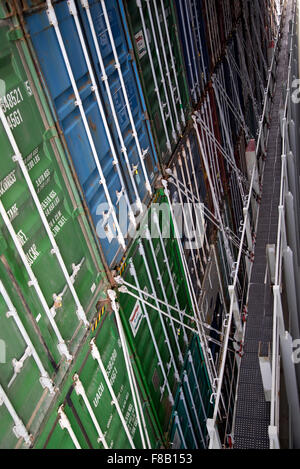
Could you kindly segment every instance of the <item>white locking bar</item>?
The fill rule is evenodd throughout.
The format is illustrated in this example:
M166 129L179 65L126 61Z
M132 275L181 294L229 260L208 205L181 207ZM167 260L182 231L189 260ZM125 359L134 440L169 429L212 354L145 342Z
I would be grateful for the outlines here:
M136 226L136 223L129 199L122 172L120 168L120 164L116 152L112 137L108 124L106 116L101 100L98 87L92 65L90 59L85 40L83 36L82 30L78 16L78 12L74 0L68 0L68 3L70 14L73 15L76 28L81 45L85 60L91 80L92 85L91 88L95 95L98 107L104 127L113 159L113 164L116 169L121 185L129 212L129 217L134 226ZM86 2L88 3L88 0L83 0L82 4Z
M162 359L156 339L152 326L146 306L140 293L139 292L139 296L141 301L143 311L148 327L154 347L157 357L158 361L158 365L160 368L163 376L164 382L160 389L161 389L161 398L162 400L165 388L167 388L169 400L172 406L174 404L174 400L172 392L169 383L167 374L165 369L164 362ZM134 264L132 259L129 259L129 265L130 273L133 277L136 285L140 291L140 286Z
M182 390L182 386L180 389L180 400L182 400L186 416L188 420L188 426L191 432L194 443L196 449L198 449L198 445L194 430L189 411L186 401L183 389Z
M188 150L189 159L191 164L192 171L192 175L194 180L194 185L196 192L196 197L198 200L200 204L201 202L200 194L199 190L194 163L194 160L189 137L188 137L186 141L186 145ZM203 226L204 232L204 237L206 245L207 252L209 252L209 245L207 237L206 228L206 226ZM207 258L204 247L203 245L203 251L204 262L207 263ZM192 196L193 200L195 200L195 196L194 192L192 192ZM197 223L201 223L200 222L197 216ZM197 228L200 229L200 233L201 231L201 226ZM186 163L187 165L187 160ZM204 207L204 202L203 205Z
M181 242L177 224L172 207L169 190L168 189L168 183L166 180L162 180L163 185L165 194L168 200L171 215L175 231L175 236L178 241L178 243L181 261L183 266L187 283L189 294L192 304L193 308L193 312L195 320L204 357L209 377L211 383L213 383L213 378L215 374L214 365L209 359L207 355L207 352L209 349L205 333L201 325L197 319L201 319L201 313L199 309L190 274L186 261Z
M173 364L175 375L176 380L179 381L179 373L176 364L174 356L169 337L167 332L165 323L161 314L159 312L159 317L160 321L163 331L165 339L170 356L170 363L168 366L169 370ZM139 240L139 251L144 263L149 283L150 283L152 292L152 296L157 297L157 292L154 285L151 273L147 259L145 250L141 240ZM174 325L172 321L173 329L173 333L176 341L177 336L174 332ZM159 310L159 305L157 299L155 299L156 306ZM156 262L156 258L154 257L154 258ZM151 242L152 248L153 246Z
M180 88L178 82L177 72L175 62L173 51L170 38L169 30L167 22L166 13L165 11L164 0L160 0L161 2L161 8L163 20L168 44L169 52L171 60L171 68L173 71L176 90L176 91L181 112L181 120L184 127L185 127L186 123L186 121L183 108ZM156 0L154 0L154 4L157 9L157 5Z
M197 376L192 355L190 351L188 351L188 360L191 366L191 367L195 382L198 395L201 403L201 407L204 415L205 421L207 420L207 413L204 405L203 400L201 393Z
M81 447L74 432L67 416L64 411L63 405L61 405L58 410L59 422L59 424L64 431L65 428L68 432L71 439L77 450L81 449Z
M199 230L199 226L197 213L196 206L194 210L196 221L196 225L194 221L192 206L189 202L188 204L189 217L186 216L185 205L183 207L184 216L186 220L188 228L189 230L189 225L191 224L192 231L195 233L194 239L195 239L197 255L195 257L196 267L197 265L197 256L199 260L201 273L204 274L204 269L203 267L199 243L200 239L201 230ZM178 166L179 164L182 179L184 188L184 198L188 201L187 189L188 191L188 185L189 184L192 193L191 179L187 162L186 151L183 145L182 154L178 158ZM198 268L196 272L198 286L201 292L202 286L201 281L198 274ZM187 182L183 165L182 159L184 160L188 181L187 185ZM175 166L175 179L177 171ZM176 182L179 181L177 177ZM190 242L192 240L189 238ZM182 191L179 192L182 193Z
M145 180L146 188L149 194L152 195L152 190L151 185L149 181L148 174L145 166L144 159L147 150L142 151L139 140L138 135L132 113L129 101L128 95L124 81L123 75L116 48L114 39L106 6L105 0L101 0L101 3L105 20L106 25L111 44L115 62L115 68L117 69L126 106L132 128L132 134L135 140L137 149Z
M43 293L29 263L18 238L11 223L4 207L1 200L0 202L0 214L2 217L16 248L25 268L30 279L29 286L33 286L41 303L43 308L55 334L58 340L58 345L57 347L61 355L65 355L66 359L71 362L72 358L56 324Z
M2 107L0 105L0 118L12 148L14 152L13 161L17 162L19 165L37 209L43 225L50 241L52 249L56 256L60 267L62 271L77 307L77 311L76 311L79 321L83 321L86 327L89 325L83 308L73 285L59 249L45 215L28 171L24 162L18 146L4 114Z
M169 89L173 106L173 110L175 115L177 132L181 133L181 127L179 121L178 115L172 82L167 58L166 53L165 46L160 23L160 20L157 8L156 0L153 0L153 3L155 11L156 23L158 28L160 44L162 49L164 62L166 71L167 81L169 85ZM159 66L163 84L167 99L168 112L169 112L171 117L172 133L173 138L176 143L177 138L176 131L175 131L171 108L168 95L166 84L164 77L164 72L161 59L157 40L156 35L154 23L151 10L150 0L145 0L147 4L149 17L153 36L155 44L158 61Z
M133 169L130 164L128 153L123 137L119 122L110 87L109 82L104 63L102 55L98 41L97 35L90 10L89 0L81 0L81 3L86 12L90 30L92 35L93 41L100 67L101 71L101 78L104 83L113 117L121 147L121 151L124 156L125 161L127 169L134 192L136 200L136 205L138 210L142 210L142 205L141 201L135 181L133 175Z
M41 374L40 382L43 388L48 388L50 394L54 394L55 391L53 383L44 367L34 346L32 343L28 334L20 319L20 318L1 280L0 281L0 292L3 297L5 302L8 309L6 315L8 318L12 317L16 324L19 331L31 353L34 360Z
M120 407L118 400L109 379L107 372L105 368L98 348L95 342L95 338L93 338L90 343L91 349L91 354L93 359L97 361L101 372L103 376L107 386L110 394L112 398L112 402L115 406L129 442L132 449L136 449L134 443L123 414Z
M183 323L183 314L179 308L174 308L168 304L168 300L166 290L163 281L159 265L158 266L157 257L154 248L150 232L148 227L146 226L146 230L145 234L150 246L152 256L155 266L156 272L158 276L158 280L160 284L163 293L164 303L161 300L161 303L165 305L167 309L169 316L172 316L170 309L173 309L173 311L176 311L179 316L181 323ZM172 319L171 324L172 331L175 341L177 349L180 362L183 363L183 357L179 342L178 334L175 329L174 322ZM166 262L164 257L165 264ZM175 305L179 306L178 304ZM173 282L173 277L172 280Z
M168 273L169 278L171 285L175 301L176 307L179 313L179 317L181 322L184 323L183 319L183 315L180 307L176 289L175 286L172 274L170 267L169 261L163 239L159 221L159 218L154 208L153 210L152 208L153 220L156 226L157 231L159 235L160 245L162 249L164 260ZM188 341L187 335L185 331L185 328L183 328L184 338L185 344L186 342L187 345ZM164 287L163 294L166 303L168 303L167 296L166 292ZM183 358L181 354L182 353L179 354L181 360Z
M13 406L1 385L0 383L0 406L4 404L6 408L14 422L14 424L13 431L17 439L22 438L27 446L31 446L32 442L32 437L28 432L24 424L21 419L20 419Z
M112 215L118 234L118 240L123 249L126 250L126 245L123 234L121 230L111 198L108 188L107 183L102 170L95 145L81 99L79 91L74 76L63 39L60 30L54 8L52 4L51 0L47 0L47 12L50 25L54 27L56 35L63 58L64 62L71 84L75 97L75 105L77 105L79 109L82 120L96 166L100 177L99 183L103 185L104 192L110 208Z
M191 405L197 424L197 426L199 430L202 442L204 448L206 447L206 443L204 438L201 426L198 415L196 406L192 392L187 372L185 370L184 373L184 377L183 379L186 384L188 390L189 400L191 402L192 406Z
M97 419L90 403L83 385L79 378L78 374L75 374L73 378L74 384L74 388L77 395L82 397L85 405L87 409L93 423L95 427L99 437L98 442L103 444L103 445L105 449L109 449L106 440L104 433L103 433L101 428Z
M183 444L184 449L188 448L187 447L186 443L182 429L181 423L179 417L178 418L178 414L177 410L174 414L175 418L175 423L178 429L182 444Z
M190 223L192 226L193 218L191 211L191 204L188 204L188 208L189 214L190 219L188 218L186 213L185 212L184 203L182 197L182 191L181 191L178 186L178 193L180 205L182 209L183 219L185 230L185 234L188 240L189 248L191 255L194 268L194 274L196 277L198 289L202 287L200 279L198 274L198 270L197 263L195 258L194 249L192 243L192 234L190 230ZM178 178L176 166L175 165L173 170L175 177L175 181L177 184ZM184 186L186 187L185 180L184 182ZM194 230L195 235L195 239L197 234L196 234Z
M140 15L142 24L143 32L148 54L151 70L155 87L155 91L157 95L161 116L162 123L166 137L166 143L168 151L171 152L171 145L167 127L166 120L167 120L165 115L159 89L159 85L157 80L155 68L154 66L152 54L149 42L148 33L144 17L142 5L142 0L136 0L137 6L139 10Z
M112 290L108 290L107 293L111 301L112 308L115 314L116 321L123 352L125 363L133 401L140 434L142 442L143 447L145 450L146 446L144 431L146 436L149 449L151 447L150 442L146 425L144 417L140 400L139 392L131 361L130 356L122 323L120 316L119 309L119 305L116 300L116 292Z

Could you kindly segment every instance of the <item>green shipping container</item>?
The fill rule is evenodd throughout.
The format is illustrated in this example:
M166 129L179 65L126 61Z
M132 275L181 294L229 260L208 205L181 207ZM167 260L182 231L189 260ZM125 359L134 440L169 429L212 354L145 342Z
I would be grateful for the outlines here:
M178 34L175 14L173 4L170 0L152 1L129 0L124 3L139 71L144 91L148 111L157 147L157 151L162 164L167 164L183 132L191 112L191 105L181 47Z
M55 395L53 390L60 386L70 366L71 358L75 356L97 311L98 301L104 297L107 284L107 278L96 248L67 164L41 88L20 28L9 20L0 20L0 66L1 70L0 85L1 106L0 111L0 144L1 148L0 171L0 350L0 400L4 402L0 409L0 447L7 448L31 444L29 433L35 434Z
M51 412L46 422L41 428L34 445L35 449L74 449L75 447L85 449L98 449L111 448L120 449L143 448L124 359L121 343L113 312L106 312L100 317L94 332L89 334L66 383L62 391L52 407ZM143 401L144 414L149 440L152 448L160 447L161 441L152 425L148 405ZM95 350L99 350L99 355L105 369L114 394L109 390L107 382L92 352L91 343ZM113 401L116 397L120 409L118 409Z
M163 432L167 431L176 392L185 355L192 332L195 328L193 321L193 311L182 265L178 243L175 237L167 198L161 189L154 199L146 216L142 221L138 235L119 269L120 277L116 279L121 285L119 299L121 315L130 345L134 354L140 374L144 382L154 414Z

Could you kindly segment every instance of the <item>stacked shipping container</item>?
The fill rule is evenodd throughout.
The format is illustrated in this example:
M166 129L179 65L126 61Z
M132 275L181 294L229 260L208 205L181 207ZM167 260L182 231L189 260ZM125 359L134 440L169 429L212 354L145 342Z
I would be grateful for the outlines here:
M225 1L109 0L1 1L0 50L1 143L3 152L0 174L1 249L0 276L1 339L8 344L5 363L0 363L1 447L32 446L38 448L144 448L148 447L207 448L206 420L211 416L213 393L222 351L224 324L245 202L249 187L249 166L245 158L246 144L257 136L274 30L273 2ZM231 427L240 340L238 323L233 326L223 396L222 443L226 444ZM251 246L244 246L244 271L239 272L239 309L244 308ZM25 398L20 395L20 388L29 390Z

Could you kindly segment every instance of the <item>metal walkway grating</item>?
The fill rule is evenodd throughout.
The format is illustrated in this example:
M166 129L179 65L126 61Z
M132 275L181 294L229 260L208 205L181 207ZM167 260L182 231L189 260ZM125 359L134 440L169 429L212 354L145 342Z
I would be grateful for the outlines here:
M262 197L260 209L254 262L249 292L248 313L248 320L246 325L244 355L241 361L240 373L235 414L234 437L234 449L269 449L268 427L270 423L270 403L266 402L263 387L258 358L259 347L267 353L268 347L272 342L273 312L273 295L267 269L266 244L276 244L278 221L278 210L280 191L281 165L281 141L279 115L282 93L282 87L287 75L287 56L289 20L292 14L292 2L288 1L286 11L277 71L277 86L271 116L271 123L267 151L267 158L264 173Z

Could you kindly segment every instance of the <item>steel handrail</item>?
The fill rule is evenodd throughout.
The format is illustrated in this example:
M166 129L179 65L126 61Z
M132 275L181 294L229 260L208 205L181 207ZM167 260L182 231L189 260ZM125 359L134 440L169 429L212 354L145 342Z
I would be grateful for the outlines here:
M293 48L294 44L293 39L295 23L296 5L296 1L294 0L293 9L292 29L290 34L291 40L289 55L288 77L287 84L286 95L283 112L282 124L282 154L280 192L278 228L277 233L276 259L275 266L274 302L273 303L273 332L272 355L272 378L271 401L271 406L270 427L274 427L278 429L278 423L276 420L276 410L278 405L279 385L278 373L279 345L279 336L278 309L281 305L280 297L278 294L280 288L282 275L282 267L283 251L282 247L283 237L285 235L284 226L285 189L287 184L286 157L287 153L287 141L286 136L288 111L291 92L291 68L293 53ZM270 449L274 448L276 444L273 438L270 435Z
M254 188L254 184L256 172L255 165L253 168L249 192L246 198L247 204L244 210L244 217L243 228L240 240L240 245L236 265L233 283L229 288L231 293L230 306L228 317L226 333L224 343L222 360L219 373L217 389L215 395L215 401L213 417L212 416L213 424L210 421L209 430L213 428L217 430L216 424L219 411L219 407L226 363L229 339L233 314L234 305L236 300L235 290L237 286L239 269L242 258L243 249L246 233L247 224L250 220L250 207L252 195ZM269 101L269 93L271 88L273 72L276 67L276 63L275 59L278 50L282 23L282 17L280 13L278 28L274 48L274 52L269 70L268 82L265 91L264 103L262 115L260 121L260 125L256 149L256 161L258 161L261 149L261 143L265 144L266 142L262 142L263 131L265 130L265 121L267 109L267 105ZM214 442L212 438L210 444L210 449L214 447Z

